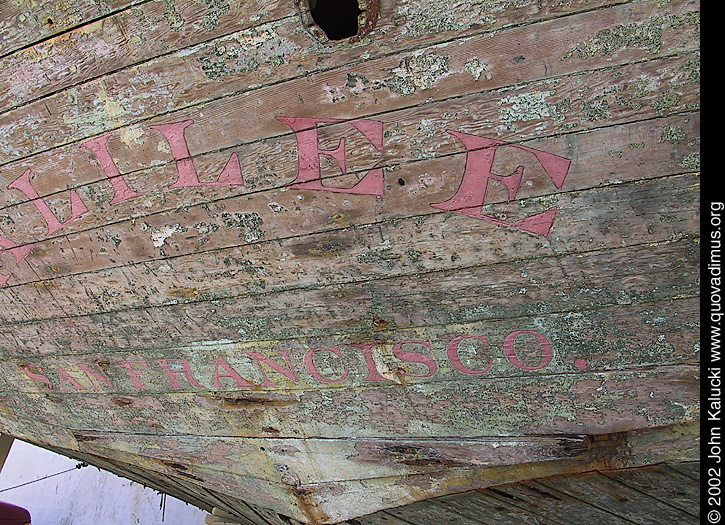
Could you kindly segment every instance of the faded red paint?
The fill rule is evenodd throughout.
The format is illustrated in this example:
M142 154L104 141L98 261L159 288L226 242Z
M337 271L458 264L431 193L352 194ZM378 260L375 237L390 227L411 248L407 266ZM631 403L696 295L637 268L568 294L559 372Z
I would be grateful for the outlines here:
M388 378L381 375L373 358L372 353L372 349L377 345L370 343L363 344L352 344L351 346L359 349L362 354L369 373L368 377L363 380L367 382L378 381L388 381Z
M60 383L60 390L68 390L66 384L72 385L75 390L85 390L85 388L79 383L66 371L62 367L58 366L57 371Z
M320 155L332 157L339 165L343 174L346 173L347 165L346 161L345 138L341 139L336 150L320 150L317 124L344 122L338 119L332 119L277 117L277 119L286 124L295 132L298 146L298 175L292 185L295 189L304 189L362 195L371 195L382 196L384 188L384 176L382 168L375 168L370 171L352 188L327 187L322 184L321 176ZM373 145L379 151L383 150L383 126L381 122L369 120L355 120L348 123L362 133Z
M511 227L548 238L557 211L556 207L514 222L509 222L481 213L481 207L484 205L490 181L496 181L507 187L509 203L514 201L520 189L524 173L524 166L519 166L514 173L506 176L497 175L492 172L496 152L499 147L510 146L533 154L540 163L557 188L561 188L567 175L571 163L569 159L543 152L521 145L508 143L479 136L449 130L448 133L459 139L467 150L465 171L459 188L455 195L445 202L430 205L435 208L469 216L499 225Z
M81 217L87 213L88 209L76 191L72 189L70 191L71 213L71 217L62 223L55 214L41 197L32 185L31 180L32 169L27 169L21 176L9 185L9 189L16 189L24 193L29 200L33 203L47 224L47 231L46 236L53 234L71 222Z
M20 245L0 235L0 247L14 255L16 259L16 264L18 265L29 255L32 250L33 244L25 245ZM0 273L0 287L4 286L12 276Z
M156 361L162 368L166 374L169 380L171 389L185 389L178 380L177 376L183 376L188 382L192 386L199 388L203 388L192 375L190 365L187 361L180 359L160 359ZM174 364L181 365L181 369L174 368Z
M145 374L140 370L135 370L132 365L142 366L148 370L150 370L149 365L145 361L141 360L142 361L122 361L120 364L125 367L134 384L134 388L139 389L143 389L147 388L140 380L140 378L144 378Z
M215 182L200 182L195 165L190 153L185 135L186 128L193 124L193 119L180 122L161 125L151 125L150 127L159 131L166 139L177 167L178 175L177 181L168 188L194 187L199 186L240 186L244 185L241 168L237 154L233 152L218 178Z
M512 147L531 154L537 159L557 188L562 188L572 161L565 158L517 144L510 144L484 137L449 130L448 133L459 139L466 149L466 164L461 183L455 195L445 202L430 204L434 208L444 210L547 237L551 230L557 211L555 207L514 222L509 222L481 213L492 180L507 187L509 202L518 196L524 176L524 169L520 165L511 175L503 176L492 173L495 155L498 149L505 146ZM378 152L383 152L383 122L366 119L347 121L337 119L302 117L276 117L294 131L298 149L298 174L288 186L296 189L360 195L382 196L384 191L384 173L382 167L372 167L364 177L351 188L327 187L322 182L320 156L326 156L335 160L344 175L347 170L347 155L345 138L341 139L335 149L320 149L318 126L325 124L346 123L361 133ZM150 128L160 132L168 144L172 156L176 163L178 178L168 188L199 187L242 186L244 181L238 156L233 152L215 182L201 182L184 133L195 122L189 119L174 123L151 125ZM47 237L88 213L88 208L76 191L70 188L71 217L62 222L33 187L31 181L32 171L28 168L21 176L10 184L7 188L19 190L32 202L47 224ZM120 172L108 149L109 133L85 142L80 146L94 153L114 192L109 204L113 205L143 196L130 188ZM15 255L17 266L26 259L32 250L33 243L22 245L0 235L0 248ZM379 373L372 367L369 381L381 381ZM0 273L0 286L6 285L11 275Z
M349 374L349 369L344 367L344 373L340 378L334 379L328 378L320 374L314 363L314 354L320 352L328 352L336 355L339 359L343 358L339 347L335 346L336 347L322 348L312 348L305 354L304 359L305 368L309 372L311 376L320 381L326 383L337 383L345 380Z
M215 371L213 385L214 388L223 388L223 385L220 380L224 378L234 379L237 388L250 387L255 385L246 380L225 360L221 356L217 356L215 366ZM225 374L220 374L220 367L227 373Z
M89 381L93 390L97 390L99 389L94 379L100 381L105 384L110 388L112 385L110 378L101 370L96 371L81 363L80 362L77 366L83 371L86 377Z
M301 356L302 365L313 380L325 384L342 383L354 375L364 382L391 382L393 377L400 378L424 379L434 377L439 373L441 360L438 355L449 362L453 370L469 375L483 375L491 370L494 362L491 348L485 335L456 335L446 345L443 353L428 340L404 340L391 345L392 356L400 362L423 367L418 374L401 367L390 368L391 362L387 361L386 370L390 377L381 374L372 355L375 343L344 345L355 350L341 349L341 345L329 347L312 347ZM240 388L272 388L280 386L280 382L268 378L267 371L273 371L295 384L301 383L297 373L300 368L291 355L291 350L284 349L275 351L283 361L255 351L242 352L247 368L241 372L233 367L221 355L217 355L212 365L213 374L204 368L194 370L190 363L183 359L156 359L154 368L146 360L120 361L116 365L122 367L135 390L145 390L150 388L145 382L159 386L161 376L171 390ZM545 335L529 330L511 332L505 339L502 350L505 357L512 366L525 371L541 370L552 362L554 351ZM81 363L44 365L46 369L54 370L59 390L97 390L104 383L109 389L114 387L112 377L99 368L95 369ZM471 369L462 364L458 351L461 342L466 340L477 341L483 345L488 355L486 366L480 369ZM540 351L537 364L529 365L522 362L516 354L515 344L518 338L528 336L538 342ZM341 371L338 378L322 374L314 362L315 354L330 354L340 361ZM40 366L23 363L19 365L25 376L51 390L55 388L53 380ZM244 377L243 372L261 376L261 383L255 383ZM581 358L574 362L574 368L581 370ZM364 367L360 370L358 353L362 356ZM77 367L83 375L76 373L70 366ZM209 377L210 388L205 385L205 377ZM84 375L88 386L81 383Z
M44 375L39 372L43 371L38 366L23 364L18 364L24 374L32 380L40 381L46 385L50 391L53 389L53 383Z
M458 349L461 342L466 339L472 339L480 341L488 350L489 347L486 335L481 336L456 336L447 346L447 356L449 361L454 367L456 369L466 374L477 375L483 374L489 371L493 365L493 358L489 357L488 364L484 369L474 370L468 368L463 365L458 354Z
M547 366L553 358L553 350L548 340L541 334L536 331L517 331L510 334L506 338L503 347L504 353L509 362L518 368L525 370L538 370ZM529 335L534 337L540 345L541 349L541 360L539 364L534 366L528 366L521 362L516 354L515 345L516 339L521 335Z
M294 383L298 382L293 366L290 359L290 350L279 350L278 352L284 359L287 366L286 368L265 355L258 352L250 352L247 355L256 361L260 371L264 380L259 386L276 386L276 383L269 380L262 365L264 364L286 377Z
M111 206L112 205L142 196L143 195L131 189L121 175L120 171L117 166L108 149L107 144L111 136L110 133L82 143L82 146L92 151L100 163L104 172L109 179L114 190L114 196L110 202Z
M420 345L432 352L431 344L427 341L405 341L394 344L393 351L393 355L398 359L404 362L411 363L417 363L423 365L428 369L427 373L420 375L413 374L404 370L400 372L402 376L407 377L427 378L436 374L438 370L438 366L436 361L431 356L420 353L407 351L403 349L403 345Z

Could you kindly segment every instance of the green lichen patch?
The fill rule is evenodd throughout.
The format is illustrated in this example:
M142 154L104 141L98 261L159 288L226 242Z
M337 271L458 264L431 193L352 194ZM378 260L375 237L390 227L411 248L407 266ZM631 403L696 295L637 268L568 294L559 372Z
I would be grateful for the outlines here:
M682 68L682 70L688 74L688 79L687 83L691 84L700 85L700 53L698 52L694 57L686 60Z
M196 59L205 75L212 81L228 75L253 72L263 67L276 67L287 63L287 56L296 49L296 45L292 44L288 39L281 37L277 29L277 22L241 31L223 39L216 40L211 44L200 46Z
M682 97L679 93L672 91L667 91L661 95L658 99L652 103L652 106L655 110L658 116L660 116L671 112L676 109Z
M385 80L385 85L391 91L403 95L409 95L414 93L418 90L424 90L432 88L435 83L451 74L449 67L449 56L439 56L433 53L425 53L404 57L397 68L392 69L393 77Z
M692 12L681 15L653 15L648 22L625 24L620 24L613 27L601 30L593 37L586 41L582 41L576 46L563 56L563 61L575 55L584 60L597 56L611 56L621 51L631 48L641 49L653 54L660 51L663 41L663 33L668 29L676 29L684 26L694 28L697 36L699 33L699 12Z
M267 233L259 228L264 223L258 213L231 213L225 212L221 214L221 218L225 227L239 230L239 239L249 242L253 242L262 239Z
M207 11L202 18L202 26L208 30L212 30L218 26L220 17L227 13L229 11L230 7L229 3L223 0L204 0L207 7Z
M580 109L583 115L587 120L594 121L605 120L609 118L609 101L605 98L594 98L596 99L585 100L580 102Z
M670 127L669 125L665 125L660 138L660 142L668 142L674 144L678 144L684 142L687 138L686 134L682 128L678 126L674 127Z
M546 102L546 98L554 93L550 91L531 91L525 93L503 97L498 104L499 106L499 117L502 123L508 127L515 122L524 122L545 119L543 118L559 117L560 113L560 106Z
M700 170L700 152L698 151L690 154L683 158L680 164L680 166L686 169L691 170Z
M164 0L165 4L164 16L168 22L169 26L172 31L180 31L184 28L185 22L183 18L177 10L175 4L175 0Z
M460 31L466 28L456 18L447 1L430 1L422 5L416 2L406 3L398 7L394 19L397 24L402 24L401 36L405 37L414 37L434 33L438 33L448 31Z

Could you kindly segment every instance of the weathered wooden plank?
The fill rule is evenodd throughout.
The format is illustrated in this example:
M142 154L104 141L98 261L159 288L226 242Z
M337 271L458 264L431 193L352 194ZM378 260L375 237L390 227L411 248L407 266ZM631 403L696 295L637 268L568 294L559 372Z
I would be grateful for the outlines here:
M700 467L699 463L691 463L682 463L675 465L670 466L677 471L693 479L698 480L700 479Z
M140 484L145 487L153 487L163 494L167 494L189 503L201 509L211 512L213 505L219 504L206 490L200 495L178 480L168 477L162 477L155 473L141 470L132 466L76 450L71 450L52 445L44 444L43 448L102 469Z
M341 59L337 69L294 80L298 72L290 73L291 82L276 84L261 92L253 91L166 115L165 121L204 120L215 133L206 130L200 136L202 143L195 139L189 142L195 155L238 145L240 139L247 142L286 131L281 123L267 122L259 118L250 119L248 108L255 108L255 114L351 118L444 98L448 96L499 88L515 83L572 74L591 64L590 69L626 63L633 58L623 53L597 58L562 60L579 42L582 32L572 33L556 45L541 46L535 42L550 35L569 31L573 20L560 20L549 23L509 29L487 40L486 56L481 56L482 50L477 37L439 45L409 56L399 54L349 65L349 60ZM147 84L154 75L137 73L143 80L119 79L119 86L133 90L127 94L115 92L108 78L102 86L88 86L88 94L83 97L75 91L57 105L50 99L29 114L8 115L2 126L6 142L1 149L12 159L65 143L62 137L77 136L76 141L119 127L159 113L169 114L169 71L178 71L184 82L192 78L203 94L210 89L199 76L204 77L201 71L196 76L187 70L197 62L181 56L183 63L163 65L159 79L165 83L157 87ZM68 162L69 147L26 160L1 174L8 185L30 166L39 174L46 172L57 173L59 162ZM671 35L670 29L664 30L663 43L654 53L643 56L654 58L692 49L692 25L685 23ZM105 178L96 166L79 161L68 171L70 178L52 182L55 191ZM124 160L120 167L124 173L145 166L137 145L143 131L136 123L119 131L124 142L121 151L133 144L135 161ZM420 75L414 64L437 58L446 61L446 71L437 82L429 84L411 75ZM621 11L620 19L611 21L587 13L591 22L582 19L581 24L594 24L592 35L605 30L609 21L616 27L632 22L633 13ZM513 40L527 45L521 52L532 58L513 64L504 58L511 55L509 42ZM603 108L609 101L596 92L588 104L591 117L597 118L596 107ZM693 71L699 68L695 59L679 74L678 85L686 84ZM482 63L490 73L485 76L471 73L471 61ZM34 134L29 143L24 122L49 131ZM178 105L183 107L200 98L180 87L177 91L190 97ZM129 100L123 107L100 105L99 100ZM641 89L623 95L633 103L650 88ZM60 116L79 115L68 122L49 121L49 113ZM164 93L165 97L143 96L135 86L140 83L151 93ZM639 13L642 24L647 25L652 12ZM224 77L238 88L240 80L235 74ZM677 42L677 33L683 29L689 37ZM402 82L410 88L402 93L394 87ZM675 91L668 98L669 103L676 102L679 96ZM341 93L332 103L330 90ZM48 194L39 180L40 196ZM361 88L352 79L366 79ZM77 135L77 126L91 127ZM329 107L325 115L318 114L320 107ZM514 112L504 119L511 123ZM300 62L290 57L290 65ZM662 100L660 107L667 107L667 102ZM218 94L229 95L228 89ZM671 36L676 40L667 44ZM155 109L153 103L162 105Z
M127 463L75 450L70 450L53 446L45 447L58 453L80 460L141 484L146 487L153 487L163 494L167 494L192 504L209 512L213 512L213 508L221 508L238 517L244 523L250 523L254 525L289 525L289 522L284 522L275 514L270 514L269 510L249 504L238 498L216 492L207 488L189 483L189 477L172 474L164 474L151 470L143 469L132 463Z
M507 438L398 440L332 439L207 438L201 437L157 436L153 437L128 434L90 433L76 432L76 438L83 443L84 449L104 457L127 461L135 457L141 457L148 463L177 464L198 472L212 471L219 476L229 474L262 479L285 479L285 472L293 476L296 484L309 484L380 478L389 476L508 465L573 458L583 455L589 450L586 436L543 436Z
M12 288L1 291L4 318L19 320L36 317L42 311L45 316L62 316L73 313L87 313L89 309L111 310L120 306L150 306L177 301L209 300L235 295L275 291L282 282L286 288L292 274L296 287L364 280L383 275L391 276L498 262L520 257L517 252L539 252L552 242L556 252L563 253L587 247L582 239L570 244L562 236L550 241L527 236L521 238L498 234L489 224L475 224L476 221L450 219L444 216L430 216L423 222L417 218L397 223L384 223L354 231L355 241L351 243L349 231L341 229L337 232L310 236L304 241L293 239L281 244L270 242L240 250L230 249L216 253L161 260L156 263L121 268L114 273L106 272L38 283L23 294ZM623 232L617 237L596 237L599 230L587 225L589 244L603 249L620 244L662 240L679 234L670 228L677 223L670 204L666 204L660 220L653 216L652 227L643 239L626 232L633 227L627 219L603 216L596 219ZM473 239L477 236L505 243L498 249L481 252L473 242L461 242L451 246L444 242L446 238ZM582 168L604 165L611 143L603 143L600 155ZM299 264L308 269L306 275L294 270ZM690 207L686 207L680 214L691 217ZM216 282L224 290L220 293L212 286ZM429 237L432 232L439 232L435 241ZM196 269L200 261L204 271ZM604 179L609 174L596 174ZM649 137L654 141L658 132Z
M0 3L0 58L17 50L31 45L74 28L114 14L125 9L144 3L149 0L73 0L66 2L57 2L50 0L42 0L38 2L10 1Z
M249 340L261 336L265 339L303 337L313 334L369 333L373 329L386 327L370 324L377 318L395 320L401 327L415 320L415 325L491 318L502 314L487 308L460 311L453 303L449 308L450 316L442 309L421 310L419 306L401 301L394 305L375 300L376 284L351 283L339 289L302 289L303 294L318 298L313 304L327 304L311 317L303 304L279 315L269 315L262 309L273 305L277 297L294 296L294 291L258 296L248 305L233 300L196 304L180 304L142 310L133 310L64 319L53 319L37 323L7 324L0 329L3 339L3 346L10 355L16 355L15 345L24 348L24 353L39 352L76 353L86 347L105 348L145 348L157 346L183 345L212 340ZM656 180L651 185L611 186L611 193L600 190L573 196L581 200L577 206L579 210L596 209L588 197L609 205L616 202L624 190L627 208L611 206L608 216L596 210L598 228L602 235L609 237L607 245L620 241L623 235L647 238L650 230L680 233L680 227L676 223L660 221L644 224L637 218L636 225L624 220L629 213L636 214L638 209L664 206L663 214L672 217L674 208L680 207L691 187L685 178L675 182L668 179ZM592 243L591 218L587 215L562 228L558 235L574 237L573 246L591 247ZM608 288L583 275L578 285L583 287L585 293L570 292L585 299L587 290ZM524 305L530 303L525 294L517 293L505 300ZM697 208L682 210L684 220L697 222ZM169 328L162 342L153 328L154 322ZM519 291L532 285L526 275L511 278L520 284ZM636 301L636 297L623 295L618 299L615 285L612 301L621 300ZM640 191L642 196L633 200L626 190ZM568 209L564 195L558 200L562 209ZM563 279L560 284L571 290L572 284ZM443 277L442 291L449 285ZM352 292L348 297L344 294L345 287ZM352 304L364 297L367 302ZM69 338L69 328L73 330L74 338ZM438 317L438 312L446 315L445 320ZM467 305L475 309L475 297L473 302ZM536 274L536 268L531 268L531 276ZM631 268L641 275L641 269ZM549 275L542 274L545 283ZM670 182L678 183L668 188ZM284 319L286 326L279 324Z
M220 4L197 2L193 0L175 0L171 2L140 2L132 9L121 10L26 47L0 58L0 69L15 73L0 80L0 101L5 111L28 103L53 93L167 53L172 50L194 45L255 24L294 14L294 6L278 2L235 2Z
M81 349L78 356L57 354L41 359L22 351L17 359L2 362L3 378L0 383L7 393L19 389L32 392L97 391L123 396L179 390L203 391L210 388L210 402L245 406L245 398L259 391L259 385L279 393L270 397L286 404L290 399L288 389L322 389L331 380L330 386L356 387L378 382L411 384L470 379L527 375L546 377L552 374L615 370L695 361L699 331L691 322L698 309L698 299L676 301L664 308L653 310L652 305L626 306L618 305L589 312L538 313L528 323L517 317L507 320L490 319L481 322L414 329L379 329L366 333L329 337L308 337L297 340L239 343L212 341L161 350L164 342L137 351L102 350L100 336L96 353L89 353L90 346ZM427 366L413 361L403 350L426 355ZM257 361L265 355L282 368L277 371ZM165 366L178 371L185 362L190 376L167 372ZM224 390L238 391L239 395L224 396ZM235 381L231 369L242 377Z
M443 2L429 2L424 9L416 2L382 6L384 11L378 32L386 36L378 41L371 37L356 45L337 44L328 50L305 31L301 31L290 4L271 3L266 9L286 9L290 16L278 22L262 23L247 32L243 30L219 41L163 56L163 61L156 61L119 71L114 75L76 87L59 97L46 97L41 104L31 105L30 113L24 110L3 121L6 133L13 133L0 151L19 153L18 145L25 140L13 122L36 122L50 130L70 129L70 133L44 133L36 139L50 142L36 143L33 152L66 143L71 135L80 138L118 127L120 121L136 120L233 93L243 89L344 65L401 50L443 41L488 29L495 29L524 21L528 23L593 7L591 2L574 1L547 5L531 2L520 3L511 10L495 13L479 12L497 8L495 4L487 5L465 2L445 3L447 30L441 30L439 20L430 19L429 9L442 9ZM136 92L128 87L142 85L151 93L165 93L164 101L146 97L141 107ZM103 101L125 101L114 105L110 123L108 112L98 105L98 92L104 94ZM76 118L66 123L60 116L81 116L85 113L86 118ZM472 69L479 76L478 65ZM237 60L241 54L249 59ZM596 2L605 6L611 2ZM86 127L86 133L76 126ZM132 44L131 51L139 53Z
M369 516L363 516L354 518L350 521L340 522L343 525L415 525L415 524L392 515L384 510Z
M700 504L700 492L698 484L692 484L692 479L665 465L656 465L648 468L626 470L608 471L602 472L603 475L649 496L686 512L692 516L699 516Z
M378 26L367 37L337 43L322 41L307 25L304 4L280 2L225 5L174 0L141 3L25 44L0 58L7 79L0 81L0 320L0 431L87 456L150 480L261 524L297 521L328 524L399 504L543 476L697 459L699 444L699 3L694 0L519 2L512 9L486 0L384 2ZM648 494L652 476L617 474L580 477L581 484L557 488L626 523L643 509L661 522L686 522L697 515L691 497L666 484ZM438 501L429 512L413 509L410 520L476 519L475 514ZM535 513L534 522L564 519L559 502ZM508 500L499 522L534 504L530 485L527 504ZM481 498L495 510L504 493ZM47 78L25 83L52 65Z
M562 284L558 294L539 298L535 288L522 294L522 286L536 286L529 281L503 288L500 301L478 299L496 289L477 284L457 283L455 273L441 282L449 282L448 292L459 295L458 299L427 298L430 277L420 283L421 293L403 280L357 285L331 291L279 294L275 303L263 297L250 305L239 305L235 299L225 305L215 302L202 310L185 305L175 306L166 317L135 311L7 327L2 347L5 355L40 366L38 355L55 356L70 365L79 358L89 363L147 355L147 359L173 358L174 354L195 364L204 375L209 376L209 352L234 355L259 349L275 355L280 351L292 350L301 368L303 355L311 348L366 343L384 344L388 353L392 344L408 340L431 340L440 353L455 335L486 335L499 350L507 336L521 330L539 329L552 345L558 359L551 366L571 366L569 359L588 359L588 365L609 367L689 361L699 336L697 324L687 325L697 318L697 292L648 278L639 273L627 275L638 287L619 277L618 286L590 282L589 278ZM521 270L534 280L566 268L548 260L541 273L531 269ZM152 328L144 328L144 324L168 326L163 341ZM285 311L285 303L298 299L307 303ZM609 305L596 303L597 297L609 298ZM650 300L669 303L654 309ZM397 289L398 296L384 290L386 285ZM487 273L466 271L466 275L483 276ZM46 364L62 365L50 357ZM484 356L471 357L473 365ZM13 360L7 365L19 372ZM264 313L264 309L274 306L277 310ZM656 286L665 290L645 291ZM689 272L696 280L696 269ZM617 323L607 323L607 316ZM485 357L479 365L485 367Z
M618 467L638 465L641 454L660 442L665 435L681 442L658 456L663 461L672 461L675 455L681 459L689 456L678 451L692 450L692 439L697 440L698 430L696 425L690 425L689 430L682 427L661 428L641 431L649 437L631 442L628 434L605 436L594 441L588 452L590 456L585 461L581 457L541 463L531 463L521 466L509 466L471 470L461 477L428 474L381 480L352 481L346 484L336 483L299 486L299 491L308 495L303 501L323 505L333 499L338 499L344 503L338 506L348 512L347 516L333 516L338 520L369 512L375 509L389 507L391 502L402 504L423 499L433 490L440 489L439 494L446 494L544 476L577 472L606 465ZM143 473L147 480L166 476L173 486L182 486L188 491L193 481L194 465L187 463L187 475L182 475L170 468L166 467L167 475L160 473L160 464L156 462L152 471L136 467L136 472ZM94 457L109 464L93 453L79 452L72 454L94 464ZM234 495L234 488L229 486L216 495L223 498L225 493L238 499L239 494ZM124 465L122 461L116 459L111 461L110 465ZM76 446L84 447L88 442L79 441ZM46 429L45 435L52 435L52 430ZM683 439L686 435L690 439L687 445ZM176 470L181 470L183 463L179 463ZM209 490L198 488L200 494ZM395 479L405 483L390 483ZM116 446L124 446L118 440ZM219 506L216 500L212 505Z
M470 267L471 262L484 263L474 250L454 249L450 254L439 244L412 239L381 250L369 249L376 244L362 244L358 235L348 258L326 257L316 264L315 242L281 249L297 264L303 263L306 256L314 260L305 265L305 273L291 282L285 282L286 274L268 264L243 265L235 271L230 260L211 259L210 270L200 274L190 268L192 283L178 279L165 285L164 277L178 275L178 268L155 271L151 280L142 272L122 271L126 284L106 273L96 277L109 279L104 284L77 277L58 284L50 283L43 287L28 287L28 294L21 295L14 289L3 295L7 303L6 323L11 320L13 301L19 301L31 319L42 314L56 320L47 326L58 325L74 311L87 315L90 308L81 309L72 306L94 296L99 298L94 308L107 311L110 303L135 308L178 303L185 304L172 306L168 317L183 315L202 316L205 324L238 324L238 333L228 332L216 334L233 339L261 335L285 335L272 329L264 334L253 331L254 318L260 329L265 329L265 319L283 318L302 331L306 319L314 318L314 326L321 330L327 317L338 320L373 315L399 326L420 319L416 311L404 305L414 303L431 306L428 321L436 324L468 319L480 305L479 295L487 294L488 319L498 313L511 295L521 300L511 300L509 317L569 309L586 309L624 302L639 303L663 298L697 294L698 257L691 240L644 247L618 248L588 252L586 260L578 255L547 256L535 261L530 260L490 262L481 267ZM249 288L238 294L217 293L205 280L216 278L217 272L222 274L221 283L239 281ZM417 275L417 282L391 295L384 290L384 286L402 287L408 275ZM560 269L574 273L570 278L559 277L545 285L539 280ZM121 314L129 326L139 325L133 318L144 319L138 311ZM305 277L328 260L328 265L318 276ZM285 305L299 297L303 303L292 311ZM389 307L379 303L386 297L396 304ZM336 278L326 279L326 273L345 272ZM495 280L495 289L483 283L486 278ZM16 341L22 341L24 329L15 332ZM441 296L455 291L455 302ZM329 236L327 246L333 246L338 236ZM670 272L674 269L682 273L676 280ZM158 301L145 299L164 292ZM356 261L361 261L354 272L348 269ZM445 264L457 255L459 264ZM78 319L70 322L80 327L85 323ZM239 297L245 297L244 309L239 306ZM667 258L669 264L665 267L659 258ZM361 298L366 304L349 304ZM237 255L232 261L246 260ZM348 241L336 246L351 246ZM201 313L194 313L195 304Z
M699 523L699 517L680 510L672 506L667 502L658 500L646 494L633 490L598 473L592 473L566 478L554 478L532 482L535 485L540 485L566 493L581 500L586 501L615 515L644 524L659 524L667 522L688 523Z
M478 492L469 499L477 503L482 500L492 506L499 505L506 507L513 507L515 516L528 516L533 514L538 521L544 523L606 523L614 525L625 525L631 522L591 505L587 502L549 488L524 481L518 484L504 485L489 488ZM447 502L459 510L462 502L455 498L448 498Z
M409 378L405 386L392 382L369 382L366 386L275 392L237 390L219 393L187 388L170 393L134 392L118 395L68 389L42 393L10 392L1 401L6 412L37 413L39 420L60 424L70 429L155 434L233 436L267 435L281 437L393 437L403 435L423 437L433 432L439 436L486 436L576 433L596 434L659 426L696 420L699 416L697 369L692 364L602 372L582 372L544 376L539 374L429 382L422 386Z
M456 509L448 507L445 500L436 500L427 502L417 503L389 509L386 513L394 516L408 523L454 523L458 525L489 525L538 524L543 523L534 516L530 515L523 515L515 509L507 508L499 503L492 505L482 501L476 501L476 509L478 513L474 516L460 512ZM472 495L458 496L466 499L466 504L470 504L476 493Z
M601 523L624 524L633 522L592 505L586 500L582 500L535 482L524 481L520 483L501 485L463 494L444 497L395 509L395 515L407 517L416 515L407 513L408 508L416 508L417 512L424 512L429 506L438 507L443 506L448 510L468 519L481 523L557 523L566 525L580 523ZM629 469L610 473L620 474L623 481L642 476L649 477L654 476L662 481L661 476L653 473L664 470L673 471L679 467L675 462L672 466L664 464L660 466ZM680 486L683 490L692 491L697 489L690 479ZM658 485L647 484L644 488L645 492L658 490ZM611 472L602 472L607 475Z
M152 214L143 220L137 218L132 205L111 220L127 219L102 229L84 234L66 235L39 242L22 265L9 252L2 258L8 272L17 275L13 279L34 281L51 278L64 273L93 270L127 261L182 255L184 249L198 251L202 241L205 251L278 237L315 233L314 220L322 231L343 227L360 226L367 222L439 212L429 203L442 202L455 194L464 170L466 155L459 152L455 158L443 157L398 165L392 174L397 183L388 179L391 186L383 199L372 197L319 192L289 191L284 188L237 196L212 203L204 200L193 206L201 192L189 191L183 201L169 202L181 207L182 217L176 210ZM699 147L694 137L687 143L666 140L667 134L678 130L690 137L699 133L699 120L695 116L663 121L661 129L647 124L627 127L616 133L606 131L590 136L576 137L582 147L597 144L586 157L577 156L564 188L576 189L650 176L681 172L690 167L688 159L697 154ZM37 230L49 228L31 202L10 210L14 217L7 216L6 234L26 234L31 221ZM519 153L507 162L526 164L527 180L533 185L522 190L522 196L541 196L551 191L545 175L532 155ZM565 155L572 149L572 136L564 136L526 144L554 154ZM282 231L268 231L264 224L276 221L283 216ZM169 249L166 245L180 234L190 238L184 245L176 243ZM621 172L612 168L612 155L622 155ZM94 212L91 224L100 225L105 219L103 213ZM89 227L85 218L67 226L71 229ZM640 165L649 158L660 159L643 171ZM649 139L638 143L632 148L631 138ZM491 201L495 202L506 198L497 194ZM420 121L410 119L411 130ZM30 213L26 216L18 211L22 208ZM235 210L244 210L238 218ZM238 223L242 230L230 227ZM291 169L296 169L296 158ZM355 204L362 210L353 210Z

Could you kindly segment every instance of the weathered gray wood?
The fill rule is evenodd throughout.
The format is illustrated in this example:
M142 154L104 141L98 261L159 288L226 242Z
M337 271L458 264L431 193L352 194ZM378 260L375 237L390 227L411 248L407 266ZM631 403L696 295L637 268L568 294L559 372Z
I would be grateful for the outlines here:
M616 483L599 473L593 473L576 476L568 479L554 478L533 482L533 484L538 484L561 491L616 515L642 524L658 524L666 522L689 523L699 523L699 517L680 510L663 501L657 499L645 493L630 489L624 485Z
M0 151L0 432L82 457L210 508L215 506L255 524L332 523L388 508L380 522L491 521L495 523L690 522L697 518L696 489L677 487L697 475L686 466L630 472L625 469L665 462L695 461L699 455L699 135L699 2L692 0L521 2L381 2L377 24L364 36L329 42L310 23L305 2L100 2L98 8L73 0L53 7L42 4L23 30L20 19L31 15L17 2L1 11ZM448 498L404 508L390 508L443 495ZM531 479L576 472L578 479ZM373 0L361 6L370 15L379 5Z
M657 465L650 468L602 472L605 476L667 504L682 510L693 516L699 516L700 506L700 487L692 483L691 479L666 465Z
M509 523L513 524L536 523L571 525L583 523L602 523L621 524L634 523L630 520L620 518L593 505L591 501L578 499L535 482L525 482L498 486L466 493L438 498L425 502L411 504L350 521L350 525L385 523L404 525L426 522L444 507L447 519L456 523L496 524ZM640 469L629 469L621 472L623 480L642 475L647 476L652 474L652 467ZM680 464L673 463L659 468L670 470L680 469ZM696 485L691 481L681 487L687 490L696 489ZM639 513L633 522L640 523ZM646 513L646 509L642 509L642 514ZM657 490L654 485L650 489Z
M675 465L670 466L677 471L693 479L698 480L700 479L700 467L699 463L691 463L679 463Z
M474 501L481 499L488 500L490 504L496 504L514 507L517 516L526 516L533 514L544 523L602 523L623 525L631 522L590 504L586 501L532 482L522 482L517 484L497 486L475 493ZM451 505L459 506L460 501L451 497Z

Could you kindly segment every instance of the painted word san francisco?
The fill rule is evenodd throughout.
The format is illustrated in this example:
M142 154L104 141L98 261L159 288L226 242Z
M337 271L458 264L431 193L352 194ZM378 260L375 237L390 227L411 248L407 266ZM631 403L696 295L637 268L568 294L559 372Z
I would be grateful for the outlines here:
M123 174L109 148L109 140L115 138L112 132L83 142L77 149L91 155L103 173L98 181L111 187L99 193L110 196L102 205L96 200L91 201L89 185L47 192L40 189L46 182L28 168L7 186L14 203L0 217L0 252L0 282L4 287L23 262L30 263L35 245L62 235L70 229L84 231L111 221L116 223L137 215L135 208L144 214L150 202L167 201L167 193L187 189L211 192L211 197L196 196L197 200L188 205L199 205L198 198L225 199L235 187L253 188L241 167L239 154L231 153L219 175L198 171L187 140L187 131L195 128L193 120L148 126L149 137L158 136L158 150L167 152L176 168L175 179L166 181L157 194L150 195L140 191L135 175ZM293 179L284 182L280 187L301 192L323 192L352 195L382 197L385 191L384 168L377 163L353 172L354 178L347 187L330 184L329 166L335 166L338 175L348 173L348 150L351 143L366 144L368 150L380 153L384 150L383 122L367 119L349 120L303 117L276 117L296 139L297 171ZM452 130L447 130L466 150L465 166L458 189L443 202L429 202L432 208L459 214L544 237L549 235L557 210L555 206L511 221L482 212L491 181L503 186L510 203L517 199L524 177L524 169L521 165L512 173L501 175L493 173L496 152L503 147L512 148L541 166L555 187L561 189L572 163L569 159L525 146ZM340 139L336 147L326 149L321 143L320 132L331 126L344 127L354 139ZM123 215L111 217L110 208L123 209ZM63 172L54 175L56 189L63 178ZM33 230L29 237L23 228ZM47 253L48 249L44 248L37 251ZM82 187L86 196L81 198Z
M367 343L341 343L327 347L309 347L300 343L289 349L263 349L248 347L241 343L210 342L174 351L175 358L160 358L107 356L49 359L34 363L22 361L4 364L4 381L22 381L40 390L81 391L133 391L219 389L271 389L325 384L406 383L450 375L495 376L515 370L530 372L545 369L555 358L553 347L543 334L529 330L518 330L508 334L503 341L496 344L485 335L457 335L444 342L421 340L405 340L389 344ZM587 367L580 358L573 364L579 371Z

